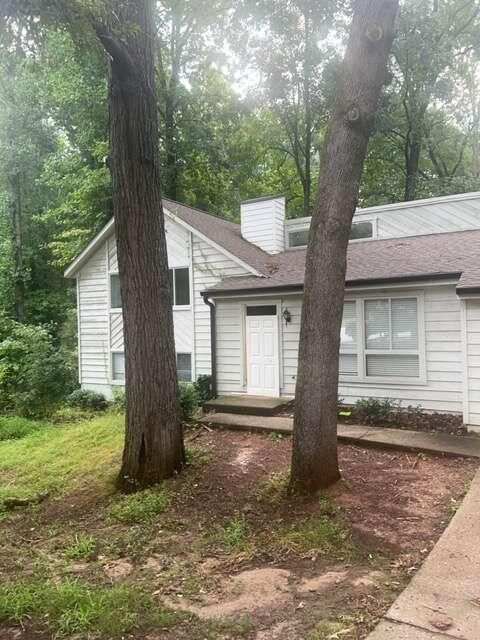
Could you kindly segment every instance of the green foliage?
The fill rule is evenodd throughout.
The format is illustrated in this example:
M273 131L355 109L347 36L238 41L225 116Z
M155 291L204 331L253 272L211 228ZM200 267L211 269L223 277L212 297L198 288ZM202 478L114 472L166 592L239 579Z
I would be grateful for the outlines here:
M355 629L355 626L351 620L322 620L316 625L314 630L307 636L306 640L355 640L358 636Z
M41 327L20 324L2 317L0 329L0 411L11 412L30 417L40 417L50 414L55 407L73 388L75 374L66 362L61 351L56 348L48 331Z
M179 382L179 403L181 411L181 415L182 421L187 423L195 420L198 412L198 399L196 389L194 384L183 382Z
M319 495L319 513L308 518L286 523L278 523L274 528L268 542L274 550L287 552L293 550L297 552L302 551L306 552L311 551L324 555L341 558L353 558L357 552L357 548L352 538L351 532L338 509L328 496Z
M387 418L391 412L397 409L400 402L387 398L382 399L370 397L358 400L355 404L356 409L361 415L363 420L367 422L378 422Z
M194 385L195 387L199 405L202 406L204 403L213 398L212 375L199 375Z
M123 419L117 416L108 415L89 421L64 425L48 426L18 440L0 442L0 506L4 497L10 497L30 499L46 492L61 494L85 483L87 479L97 485L99 490L111 491L116 466L121 453L124 435Z
M172 497L170 492L164 485L159 486L123 496L120 498L110 507L109 514L112 519L123 524L129 524L148 523L152 522L155 518L169 507Z
M243 514L234 517L221 526L218 526L209 536L210 540L224 551L228 553L245 551L249 547L251 534L250 525Z
M0 416L0 441L7 440L14 440L23 438L49 427L50 425L45 422L34 421L29 419L16 416L10 416L8 417Z
M124 412L126 409L126 397L124 387L114 386L112 387L113 399L113 405L115 409L120 412Z
M86 534L77 534L71 543L66 546L63 552L64 559L73 560L91 559L95 554L97 547L97 542L93 536Z
M67 406L80 408L80 409L96 411L104 411L108 408L109 404L107 400L103 394L95 392L91 390L83 389L76 389L67 397L66 402Z
M255 494L257 501L269 504L278 504L284 500L288 494L289 480L289 472L284 473L280 472L271 474L267 479L261 481L256 487Z
M192 446L187 446L185 450L186 457L186 461L189 466L196 468L200 468L209 463L212 459L212 453L209 449L205 448L198 447Z
M175 614L158 606L151 594L138 587L126 585L95 586L76 580L56 582L46 580L37 582L11 582L0 586L0 622L20 624L32 619L39 623L47 624L52 633L69 636L98 634L102 637L119 638L128 634L145 630L154 625L164 628L172 626L176 620Z

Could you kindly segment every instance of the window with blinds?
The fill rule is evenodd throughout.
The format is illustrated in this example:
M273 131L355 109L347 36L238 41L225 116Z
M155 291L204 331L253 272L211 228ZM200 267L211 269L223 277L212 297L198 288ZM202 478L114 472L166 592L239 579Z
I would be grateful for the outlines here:
M356 301L346 301L344 305L341 332L341 341L339 363L339 374L342 376L354 376L358 375L358 357L357 322Z
M365 369L366 377L419 378L420 371L418 307L417 298L393 298L365 300L364 305L365 331Z

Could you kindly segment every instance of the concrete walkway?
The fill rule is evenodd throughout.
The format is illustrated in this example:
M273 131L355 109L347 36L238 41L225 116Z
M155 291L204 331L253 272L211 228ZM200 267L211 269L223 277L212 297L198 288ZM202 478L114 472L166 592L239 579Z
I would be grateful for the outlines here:
M338 441L363 446L374 446L382 448L386 448L455 456L474 457L480 458L480 437L474 436L455 436L439 433L427 433L405 430L338 424ZM202 418L201 422L208 425L240 430L288 434L292 433L293 419L288 417L270 417L223 413L210 413Z
M478 472L460 508L421 568L367 640L480 640L480 472Z

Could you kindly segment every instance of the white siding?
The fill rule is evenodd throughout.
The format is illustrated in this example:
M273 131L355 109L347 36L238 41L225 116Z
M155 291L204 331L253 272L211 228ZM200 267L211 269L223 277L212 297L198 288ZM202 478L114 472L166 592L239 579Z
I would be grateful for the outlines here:
M196 361L196 375L211 374L211 344L210 321L210 309L204 302L200 292L212 286L227 277L250 275L247 271L217 250L193 235L193 295L195 322L195 330L194 334Z
M79 351L80 379L83 387L101 392L111 398L110 361L111 351L124 351L123 335L123 322L121 313L110 311L108 274L118 272L118 264L115 238L113 234L85 265L78 276L79 342ZM167 248L169 267L191 267L191 246L190 233L167 218L166 225ZM189 309L174 310L174 321L175 343L177 352L192 354L192 364L194 368L194 342L193 285L191 281L191 304Z
M106 248L104 244L93 256L78 274L78 292L79 344L80 352L79 357L80 375L83 387L101 390L108 384L109 343L108 314L107 259Z
M218 300L216 304L217 350L217 390L219 394L237 393L245 391L243 371L244 361L244 347L243 328L245 319L242 302L236 301L226 301Z
M210 310L200 295L200 291L219 282L226 277L248 275L246 270L202 240L195 238L181 226L170 220L166 220L168 258L170 267L191 267L191 309L175 309L173 313L176 351L180 353L191 353L194 376L211 373L210 320ZM79 334L81 376L82 386L99 391L110 397L110 351L123 351L123 325L121 313L116 312L110 313L108 280L109 270L115 272L118 268L115 239L112 235L88 262L79 274L79 300L80 336ZM194 254L195 266L191 264L191 253Z
M284 196L275 198L250 201L241 204L241 232L243 237L250 242L258 246L268 253L273 254L283 251L284 247L285 200Z
M375 397L401 400L403 405L419 405L428 410L461 412L463 399L462 374L462 350L460 306L453 286L425 287L425 321L426 385L404 384L340 383L339 396L347 403L353 403L361 397ZM243 319L239 301L217 301L217 329L218 387L220 393L235 392L244 392L243 379L243 340L242 325ZM280 355L281 369L280 382L282 395L294 395L296 379L301 308L301 298L297 296L286 296L281 301L281 310L288 308L291 315L291 323L280 322ZM480 333L477 333L478 361L480 374ZM477 396L479 401L478 408L480 412L480 384ZM383 291L378 294L388 295L389 291ZM480 325L480 306L478 320Z
M466 318L466 372L467 376L466 383L466 391L467 419L469 424L480 428L480 300L467 300L465 312Z
M357 209L354 216L354 222L360 222L364 220L372 220L376 226L377 232L376 238L381 239L476 229L480 229L480 193L473 193L404 203L400 203L362 209ZM285 227L285 233L292 229L308 228L311 218L302 218L297 220L293 219L287 221Z
M474 229L480 228L480 196L475 198L467 199L437 201L433 203L418 204L414 202L395 207L390 205L386 210L381 208L373 208L357 211L354 219L360 221L366 217L376 217L378 227L378 239L387 238Z

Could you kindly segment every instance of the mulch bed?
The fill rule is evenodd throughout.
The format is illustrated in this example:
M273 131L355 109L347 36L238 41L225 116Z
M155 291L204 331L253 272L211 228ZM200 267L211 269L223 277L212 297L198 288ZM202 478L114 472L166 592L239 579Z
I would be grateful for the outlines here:
M382 415L372 415L354 406L345 406L339 408L338 422L342 424L358 424L376 427L418 431L430 433L442 433L459 436L468 435L468 431L461 415L452 413L433 412L429 413L416 407L400 408L395 408ZM277 415L293 417L294 413L294 401L282 408ZM351 415L339 415L348 413Z

